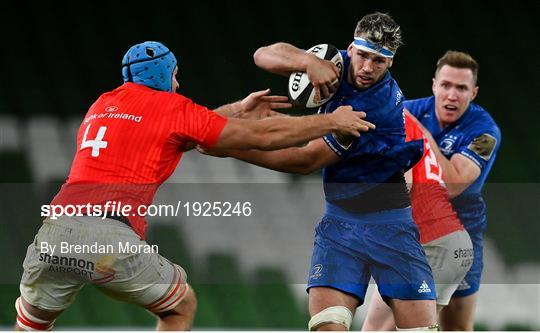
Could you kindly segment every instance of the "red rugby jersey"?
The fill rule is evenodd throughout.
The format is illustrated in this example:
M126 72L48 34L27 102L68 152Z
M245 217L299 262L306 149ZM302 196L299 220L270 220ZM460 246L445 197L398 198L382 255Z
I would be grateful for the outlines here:
M79 129L77 137L77 149L68 178L50 205L99 205L103 207L107 201L130 205L134 208L128 216L134 231L144 240L146 232L146 220L135 211L135 207L151 204L156 190L174 171L183 153L186 143L191 142L211 147L215 144L227 121L227 119L179 94L158 91L136 83L126 83L116 89L101 95L90 108Z
M451 204L442 177L442 169L438 163L435 154L431 149L427 140L423 135L422 130L411 117L409 114L406 114L405 121L406 141L411 141L420 139L424 139L424 154L422 158L412 169L413 186L410 194L412 203L413 217L419 229L420 237L420 242L424 244L455 231L464 229Z

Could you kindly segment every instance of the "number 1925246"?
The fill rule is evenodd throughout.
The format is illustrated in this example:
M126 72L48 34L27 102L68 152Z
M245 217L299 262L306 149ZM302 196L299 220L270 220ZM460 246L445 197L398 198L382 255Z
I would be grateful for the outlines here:
M200 217L198 216L207 217L225 217L240 216L249 217L252 213L252 206L251 202L226 202L228 201L200 202L196 201L192 202L187 201L183 205L186 216Z

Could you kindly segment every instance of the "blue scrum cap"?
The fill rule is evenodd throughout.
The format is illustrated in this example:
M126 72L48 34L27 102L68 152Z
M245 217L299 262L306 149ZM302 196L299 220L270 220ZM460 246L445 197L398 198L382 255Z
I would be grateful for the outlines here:
M132 82L144 85L151 88L172 93L172 75L176 65L177 61L174 55L166 46L159 42L151 41L146 42L134 45L125 54L122 61L122 73L124 82Z

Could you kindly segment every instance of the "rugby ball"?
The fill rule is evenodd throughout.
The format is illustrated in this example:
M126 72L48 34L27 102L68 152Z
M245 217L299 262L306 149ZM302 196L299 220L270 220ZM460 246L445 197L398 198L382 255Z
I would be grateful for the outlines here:
M332 97L334 93L330 94L330 96L322 100L318 100L315 95L315 92L306 72L294 72L289 76L288 90L289 100L295 107L312 108L318 107L324 104ZM338 49L334 46L330 44L319 44L310 48L305 52L315 54L318 58L331 61L337 66L340 71L339 80L341 82L344 70L343 59Z

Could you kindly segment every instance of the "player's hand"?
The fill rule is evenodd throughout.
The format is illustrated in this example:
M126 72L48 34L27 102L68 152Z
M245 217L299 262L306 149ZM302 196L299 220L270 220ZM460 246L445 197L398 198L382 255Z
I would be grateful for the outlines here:
M337 66L332 62L328 60L323 60L313 55L312 54L306 68L306 72L310 81L313 85L315 94L315 99L319 101L330 96L331 93L335 92L338 86L340 72Z
M210 156L222 158L224 157L228 157L227 153L226 155L226 150L222 149L209 149L199 145L197 145L196 148L199 153Z
M292 108L292 104L288 102L288 96L269 95L271 89L267 89L251 93L240 102L241 108L241 112L238 118L247 119L252 119L256 120L276 116L282 116L282 114L273 110L278 109Z
M334 112L330 114L335 122L337 126L337 128L334 132L340 135L345 136L351 135L355 137L359 137L361 132L366 132L375 129L375 125L362 119L366 117L366 112L353 111L352 106L339 106Z

